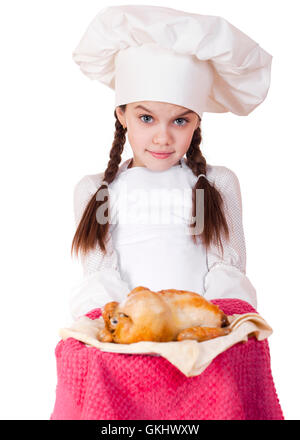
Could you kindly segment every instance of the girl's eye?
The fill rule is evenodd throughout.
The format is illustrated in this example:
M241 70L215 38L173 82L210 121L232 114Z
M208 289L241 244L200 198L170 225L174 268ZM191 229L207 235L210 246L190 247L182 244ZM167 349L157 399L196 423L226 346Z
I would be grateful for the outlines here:
M183 118L179 118L175 120L178 121L185 121L185 124L179 124L180 125L186 125L186 123L189 121L187 119Z
M174 121L184 121L184 123L175 124L181 126L182 126L187 124L188 122L188 120L184 118L178 118ZM145 121L141 118L150 118L153 119L152 116L148 115L142 115L141 117L140 115L140 119L141 119L145 122L147 123L147 121Z
M153 118L149 115L142 115L140 118L142 119L143 118ZM144 120L143 122L145 122ZM146 122L147 122L147 121L146 120Z

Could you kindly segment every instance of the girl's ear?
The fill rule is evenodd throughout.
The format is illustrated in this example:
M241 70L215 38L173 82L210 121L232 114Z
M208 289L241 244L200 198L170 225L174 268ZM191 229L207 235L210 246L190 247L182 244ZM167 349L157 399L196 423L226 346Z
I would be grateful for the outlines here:
M121 107L118 107L115 109L117 117L120 123L123 127L125 129L126 127L125 116L121 109L119 108Z

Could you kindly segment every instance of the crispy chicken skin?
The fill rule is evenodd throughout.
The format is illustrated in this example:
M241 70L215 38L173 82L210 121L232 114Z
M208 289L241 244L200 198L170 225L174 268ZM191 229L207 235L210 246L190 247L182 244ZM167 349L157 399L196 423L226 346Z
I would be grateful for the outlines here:
M187 291L172 289L154 292L144 286L138 286L130 292L122 303L110 302L104 306L102 314L106 327L98 333L99 341L126 344L142 341L153 341L157 342L180 341L186 339L193 339L200 342L230 333L228 317L217 306L206 300L199 294Z

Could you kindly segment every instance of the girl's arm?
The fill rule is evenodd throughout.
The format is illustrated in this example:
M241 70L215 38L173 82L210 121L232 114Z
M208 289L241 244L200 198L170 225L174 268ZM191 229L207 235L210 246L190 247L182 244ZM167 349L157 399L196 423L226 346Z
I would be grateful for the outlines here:
M208 271L204 280L204 287L205 291L204 296L207 299L236 298L249 302L256 310L257 306L256 291L249 280L246 275L246 251L243 227L242 210L242 201L240 187L237 176L229 169L225 167L215 167L218 171L215 181L215 185L222 195L224 203L224 209L229 228L230 236L229 241L223 240L224 253L222 258L221 250L214 246L207 253L207 265Z
M71 291L70 307L73 320L81 316L95 308L103 307L107 302L114 301L121 302L130 290L128 284L121 279L118 268L116 251L113 248L111 237L109 233L109 240L107 244L107 255L104 254L98 244L96 247L85 256L80 256L83 269L83 279L73 287ZM87 204L100 186L102 178L101 174L85 176L76 184L74 191L74 208L75 226L77 228Z

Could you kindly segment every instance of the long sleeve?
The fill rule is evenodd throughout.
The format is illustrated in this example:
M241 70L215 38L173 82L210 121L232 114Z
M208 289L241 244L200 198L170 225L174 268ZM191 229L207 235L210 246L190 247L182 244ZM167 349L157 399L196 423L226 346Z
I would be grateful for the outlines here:
M105 256L97 242L97 246L85 256L80 256L83 269L83 278L80 282L73 286L71 290L70 307L72 317L75 319L95 308L103 307L107 302L114 301L121 302L130 290L126 282L122 280L118 269L117 256L112 244L110 233L109 233L107 245L107 253ZM74 191L74 208L75 226L77 228L86 207L88 203L99 187L102 176L100 173L96 175L84 176L76 185Z
M206 299L237 298L246 301L257 309L256 291L246 275L246 251L243 227L242 210L242 201L240 187L237 176L229 169L225 167L214 167L217 171L217 175L215 179L215 185L220 192L224 202L224 210L230 232L229 241L222 240L224 251L223 258L220 249L216 246L212 246L207 253L207 265L208 271L204 280L204 287L205 291L204 296Z

